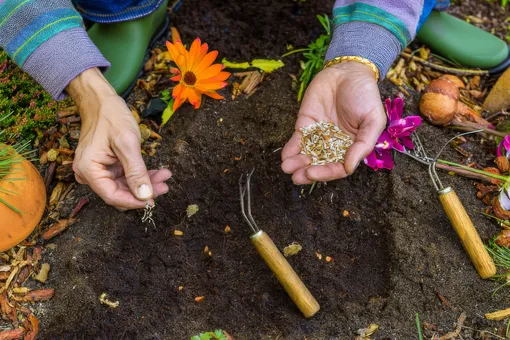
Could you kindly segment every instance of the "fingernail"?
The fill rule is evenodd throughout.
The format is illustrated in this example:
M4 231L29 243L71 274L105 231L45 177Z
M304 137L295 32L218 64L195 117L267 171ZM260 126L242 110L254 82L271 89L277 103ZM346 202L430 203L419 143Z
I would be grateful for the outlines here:
M151 198L152 194L152 191L148 184L143 184L138 187L137 191L139 199L147 199Z

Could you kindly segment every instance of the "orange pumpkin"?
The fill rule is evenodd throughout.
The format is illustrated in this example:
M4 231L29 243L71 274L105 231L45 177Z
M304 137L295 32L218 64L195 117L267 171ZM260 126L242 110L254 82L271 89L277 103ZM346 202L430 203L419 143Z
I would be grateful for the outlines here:
M18 163L12 165L11 172L0 179L0 188L7 190L13 193L12 195L0 190L0 198L22 212L17 212L0 201L0 252L7 250L21 242L30 235L41 219L46 205L46 190L42 178L36 168L28 160L24 159Z

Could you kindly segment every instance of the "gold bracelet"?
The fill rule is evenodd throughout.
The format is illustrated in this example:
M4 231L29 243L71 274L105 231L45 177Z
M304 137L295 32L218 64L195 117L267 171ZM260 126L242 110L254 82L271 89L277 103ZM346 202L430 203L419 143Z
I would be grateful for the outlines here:
M379 70L375 64L369 60L365 58L358 56L341 56L329 60L326 62L323 68L324 69L333 65L339 64L343 62L352 61L358 62L368 66L373 70L375 75L376 81L378 81L380 75Z

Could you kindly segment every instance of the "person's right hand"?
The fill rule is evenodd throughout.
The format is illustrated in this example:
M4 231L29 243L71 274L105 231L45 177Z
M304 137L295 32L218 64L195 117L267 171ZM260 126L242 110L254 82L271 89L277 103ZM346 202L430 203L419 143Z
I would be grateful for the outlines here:
M87 184L108 204L122 210L141 208L145 207L147 203L153 204L153 198L168 192L169 188L165 182L171 177L171 172L166 169L147 171L146 167L141 154L140 140L140 132L135 119L123 99L119 97L97 69L88 69L73 80L67 89L79 109L82 121L79 143L73 163L76 180L82 184Z
M378 87L373 71L366 65L352 61L331 66L319 72L309 85L304 96L295 127L295 132L282 151L282 168L285 173L292 174L294 184L310 184L316 181L329 181L345 177L353 173L359 164L373 149L386 124L386 115L382 104ZM349 135L354 139L354 143L347 150L344 163L333 163L312 166L310 157L299 153L301 149L300 143L302 135L300 128L313 124L320 121L331 122L335 124L345 133Z

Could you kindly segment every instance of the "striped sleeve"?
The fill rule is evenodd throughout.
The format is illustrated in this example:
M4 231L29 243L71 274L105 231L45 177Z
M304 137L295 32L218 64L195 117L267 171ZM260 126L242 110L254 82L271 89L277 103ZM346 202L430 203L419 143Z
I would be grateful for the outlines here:
M89 38L84 28L81 16L74 8L70 0L49 0L45 1L29 0L0 0L0 47L4 49L15 63L28 73L39 83L56 99L62 99L66 96L65 89L71 80L85 70L92 67L107 68L109 64Z
M428 16L435 4L436 0L364 0L360 1L346 0L336 0L333 11L333 19L334 29L332 38L325 61L341 56L361 56L373 62L379 69L382 79L397 56L414 38L419 27ZM437 1L443 3L446 1Z

